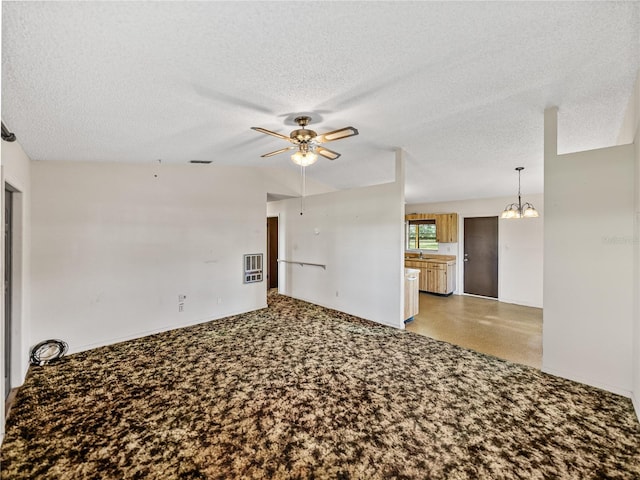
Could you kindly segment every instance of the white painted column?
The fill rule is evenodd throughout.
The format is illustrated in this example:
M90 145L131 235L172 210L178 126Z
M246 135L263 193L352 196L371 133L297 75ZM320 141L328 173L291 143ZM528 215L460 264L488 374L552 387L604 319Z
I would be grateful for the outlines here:
M632 386L632 332L634 290L632 256L634 189L633 144L557 155L557 107L545 111L544 252L543 371L625 395L630 397Z
M398 227L400 231L399 235L402 240L402 244L403 246L398 253L399 257L400 272L399 273L401 277L399 294L401 299L399 316L400 320L399 324L404 328L404 302L405 296L404 291L405 287L404 280L404 237L405 233L404 226L405 194L405 151L401 148L397 148L395 152L395 181L399 191L399 198L402 200L400 206L402 211L400 216L403 220Z

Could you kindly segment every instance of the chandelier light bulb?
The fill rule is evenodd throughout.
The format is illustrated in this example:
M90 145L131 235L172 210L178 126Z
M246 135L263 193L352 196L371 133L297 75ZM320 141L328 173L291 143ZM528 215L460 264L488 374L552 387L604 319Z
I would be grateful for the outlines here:
M539 214L537 210L530 204L525 204L523 214L524 217L529 218L534 218L539 217Z

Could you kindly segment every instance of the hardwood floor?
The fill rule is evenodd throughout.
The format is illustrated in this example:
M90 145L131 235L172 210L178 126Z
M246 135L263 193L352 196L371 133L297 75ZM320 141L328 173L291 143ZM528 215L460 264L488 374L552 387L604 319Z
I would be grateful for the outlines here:
M414 320L406 325L407 330L503 359L541 369L542 359L542 309L499 302L494 300L462 295L454 295L443 297L421 292L419 298L419 313Z

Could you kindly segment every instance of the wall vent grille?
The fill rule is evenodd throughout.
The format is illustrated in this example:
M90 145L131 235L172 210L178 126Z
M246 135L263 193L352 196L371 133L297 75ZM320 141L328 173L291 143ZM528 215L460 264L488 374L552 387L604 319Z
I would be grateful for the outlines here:
M244 283L250 283L261 282L263 279L263 254L244 254Z

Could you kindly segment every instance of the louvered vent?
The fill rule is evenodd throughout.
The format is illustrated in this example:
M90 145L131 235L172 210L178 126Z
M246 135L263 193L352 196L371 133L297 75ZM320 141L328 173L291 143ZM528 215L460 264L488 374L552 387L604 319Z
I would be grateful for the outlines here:
M263 279L263 254L244 254L244 283L250 283L261 282Z

